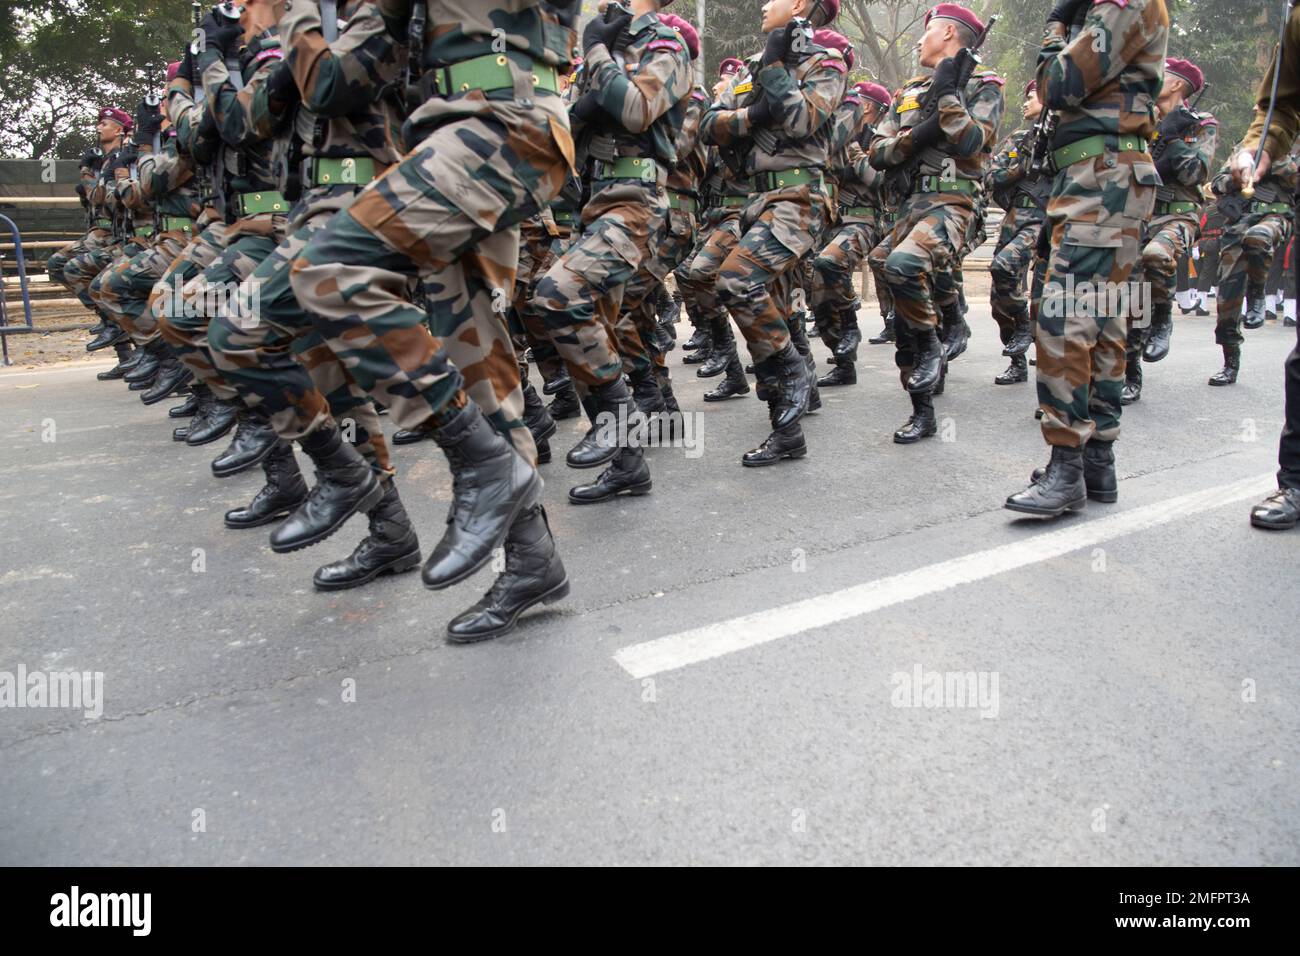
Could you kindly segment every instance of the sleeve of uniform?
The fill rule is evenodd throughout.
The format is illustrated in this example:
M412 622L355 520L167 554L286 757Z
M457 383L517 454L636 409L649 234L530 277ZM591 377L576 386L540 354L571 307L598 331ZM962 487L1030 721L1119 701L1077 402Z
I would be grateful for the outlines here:
M597 91L601 107L632 133L641 133L649 130L654 123L691 92L692 78L689 55L683 43L675 38L656 38L649 41L635 74L629 77L621 70L603 45L594 46L585 65L591 72L590 89Z
M1170 149L1173 154L1170 158L1175 180L1182 185L1194 186L1204 181L1208 177L1217 143L1217 124L1212 120L1207 120L1197 126L1191 138L1181 137L1170 145Z
M675 144L676 155L683 160L699 145L700 124L706 103L706 99L702 91L693 91L690 97L683 123Z
M220 52L210 48L202 54L200 62L208 107L212 110L221 139L229 145L240 146L270 138L279 118L270 111L264 83L270 71L278 64L280 57L268 56L259 63L256 72L248 81L242 90L236 90Z
M701 122L701 137L706 144L718 146L728 146L748 135L749 127L746 110L737 109L738 98L734 90L737 83L737 77L732 77L715 103L706 110Z
M828 148L829 155L837 155L848 148L849 143L856 137L862 125L862 119L865 109L864 102L854 98L843 101L834 111Z
M842 60L823 55L817 67L811 71L801 84L789 70L774 64L764 68L759 72L757 80L773 105L773 114L779 118L777 128L788 138L797 140L811 137L830 119L837 105L842 101L847 85L846 68Z
M1004 102L1000 82L990 80L980 84L968 103L963 104L960 98L951 94L940 98L938 109L941 128L946 139L951 143L956 154L962 156L973 156L995 141L1001 120Z
M376 2L368 2L361 5L333 44L327 43L322 32L319 6L314 3L297 3L287 8L279 24L279 32L286 56L306 108L320 116L335 117L357 113L371 103L380 89L397 80L403 66L397 45L389 34Z
M993 157L986 178L986 186L991 189L998 189L1012 185L1024 178L1023 167L1020 161L1020 138L1013 135L1007 139Z
M1300 131L1300 73L1295 66L1300 63L1300 6L1292 9L1283 40L1282 58L1289 67L1283 71L1278 83L1277 100L1271 125L1263 147L1274 162L1286 156ZM1268 109L1277 60L1276 51L1259 88L1254 118L1241 145L1252 152L1257 149L1264 134L1263 123Z
M174 151L166 151L162 155L154 154L142 155L138 168L141 185L147 195L158 197L173 191L192 178L194 168L192 162Z
M121 167L114 171L115 181L114 190L119 201L127 209L135 210L143 207L145 198L138 175L133 177L129 168Z
M1066 43L1067 26L1055 21L1049 23L1039 56L1039 92L1046 109L1078 108L1094 92L1114 80L1156 36L1163 27L1152 4L1135 0L1093 0L1083 27L1073 41Z
M899 94L896 94L894 103L875 131L869 145L868 154L870 165L877 170L886 170L900 165L908 161L912 153L912 142L910 133L900 131L897 119Z

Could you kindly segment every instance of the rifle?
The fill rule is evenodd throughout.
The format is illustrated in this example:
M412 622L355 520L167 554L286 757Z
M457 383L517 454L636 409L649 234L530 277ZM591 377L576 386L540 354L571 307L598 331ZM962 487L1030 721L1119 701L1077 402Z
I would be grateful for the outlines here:
M958 98L964 103L965 87L969 82L975 68L982 62L978 53L1001 14L993 14L970 47L964 47L956 53L957 71L955 87ZM915 152L906 162L887 171L886 188L901 201L911 194L916 174L921 162L920 152ZM925 102L921 107L916 126L938 113L938 99L928 89Z
M1040 175L1054 175L1058 171L1052 158L1052 144L1059 124L1059 113L1055 110L1047 110L1045 103L1039 119L1034 126L1034 135L1032 148L1030 152L1029 167L1030 172ZM1077 11L1074 19L1069 25L1067 45L1074 40L1082 29L1089 8L1086 4Z
M1210 85L1207 81L1203 86L1191 104L1183 103L1178 108L1170 117L1181 115L1187 117L1191 122L1195 122L1195 107L1208 89ZM1167 150L1172 136L1165 134L1158 126L1156 141L1151 151L1153 163L1157 163ZM1163 120L1160 126L1164 126Z
M602 126L595 129L592 124L588 123L583 136L581 154L605 162L613 162L616 158L617 143L614 135ZM630 9L619 0L614 0L606 6L603 16L604 23L611 23L616 16L632 16ZM619 50L610 50L611 54L621 71L624 66L624 58ZM589 74L584 72L583 92L589 80Z

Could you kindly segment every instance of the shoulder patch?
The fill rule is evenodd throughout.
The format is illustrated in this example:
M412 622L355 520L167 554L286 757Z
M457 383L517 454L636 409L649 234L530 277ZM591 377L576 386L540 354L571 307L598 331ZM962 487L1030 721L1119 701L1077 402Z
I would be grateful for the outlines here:
M987 72L975 73L972 78L982 83L993 83L1004 87L1006 80L994 72L989 71Z
M683 52L685 48L681 42L675 38L658 38L651 41L646 47L647 51L655 51L664 50L675 53Z
M703 102L708 102L709 98L704 92L697 89L693 91L691 95L693 99Z
M1100 5L1104 3L1111 3L1122 8L1127 8L1129 0L1093 0L1093 6Z
M256 54L254 58L255 62L262 62L268 59L284 59L284 52L280 47L263 50Z
M847 74L849 70L847 62L837 53L833 53L823 58L820 65L830 68L842 74Z
M1201 118L1199 125L1202 127L1209 126L1215 126L1219 125L1219 121L1214 116L1206 115Z

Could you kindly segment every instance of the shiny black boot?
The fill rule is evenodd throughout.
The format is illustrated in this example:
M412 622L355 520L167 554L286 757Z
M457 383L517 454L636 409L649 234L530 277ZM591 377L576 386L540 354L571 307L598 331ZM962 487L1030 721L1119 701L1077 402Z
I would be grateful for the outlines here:
M862 335L858 322L858 316L856 307L850 306L839 311L840 329L840 338L833 351L837 364L843 367L843 363L847 363L850 368L856 363L858 356L858 349L862 340Z
M369 533L346 559L324 565L314 573L313 582L316 589L325 591L349 589L364 585L382 574L396 574L411 570L420 564L421 557L417 535L403 506L395 486L390 479L379 502L369 513Z
M924 438L937 434L937 422L931 395L924 393L910 393L913 409L913 413L905 423L893 434L893 442L900 444L913 444Z
M356 512L367 512L382 499L383 489L369 464L352 445L344 440L337 426L328 425L299 440L300 447L312 460L316 469L316 483L303 502L270 536L271 549L277 553L291 552L319 543L337 531Z
M188 446L194 447L217 441L231 431L235 426L242 403L239 399L224 400L213 397L206 407L201 407L200 412L190 424L185 441Z
M1032 324L1027 310L1015 319L1012 335L1004 346L1003 355L1008 357L1023 356L1033 344L1034 340Z
M1265 298L1262 290L1257 293L1247 295L1247 309L1242 323L1244 328L1254 330L1261 328L1265 323Z
M200 392L196 386L180 405L168 409L168 417L174 419L191 418L197 413L200 401Z
M567 390L559 392L549 405L548 410L552 418L557 421L569 419L578 417L581 412L581 406L575 389L571 386Z
M263 461L262 465L266 478L266 484L247 506L228 511L225 516L225 523L228 528L239 529L258 527L286 517L307 498L308 489L297 464L291 444L281 439Z
M883 316L883 326L882 331L868 340L870 344L874 345L885 344L894 342L896 336L894 323L895 317L891 311Z
M1088 496L1084 477L1084 454L1082 449L1052 446L1050 463L1025 491L1008 497L1004 506L1009 510L1041 517L1057 517L1066 512L1083 510L1086 506Z
M153 405L175 395L193 380L193 373L181 362L170 348L164 345L166 350L156 376L147 390L141 396L141 400L144 405Z
M703 397L705 402L719 402L731 398L748 394L751 390L741 362L738 356L734 351L725 369L725 378L713 389L705 393Z
M430 433L426 430L418 429L399 429L393 433L391 441L395 445L405 445L418 443L432 437Z
M110 381L123 378L135 365L138 361L137 350L132 347L131 343L127 338L114 344L114 348L118 361L112 368L97 373L96 378L101 381Z
M211 468L215 477L222 478L233 476L249 469L260 463L276 447L281 444L263 408L249 409L245 407L240 409L237 415L237 426L231 443L225 451L211 462Z
M958 300L954 300L950 305L941 307L943 335L943 347L945 355L948 361L953 361L967 349L971 330L965 319Z
M1130 405L1140 400L1143 382L1143 376L1141 364L1142 352L1139 350L1126 353L1125 383L1121 391L1121 405Z
M914 354L914 365L906 383L906 390L911 393L931 394L938 383L943 370L945 356L944 349L936 329L929 328L922 331L912 330Z
M519 616L527 609L539 603L553 603L568 595L570 588L566 573L550 531L544 508L539 504L524 511L511 527L505 542L505 569L482 598L447 625L448 640L454 643L470 643L501 636L513 629Z
M1025 355L1021 353L1011 355L1010 364L1004 372L995 377L994 381L995 385L1006 385L1023 383L1028 381L1028 363Z
M160 339L155 339L147 344L144 348L144 355L131 371L124 374L123 378L134 392L148 389L159 373L163 360L169 351L165 342Z
M856 368L852 361L846 358L844 359L837 359L835 367L832 371L818 379L817 383L818 387L832 387L857 384Z
M86 352L94 352L111 346L127 337L127 333L115 322L109 319L101 312L100 315L102 328L98 325L95 330L97 333L86 346Z
M491 426L472 399L445 425L434 430L433 436L447 457L454 483L445 532L425 563L421 576L425 587L436 590L451 586L475 573L489 561L519 513L535 504L541 493L542 483L535 469L514 451L513 446Z
M1240 359L1241 355L1239 347L1225 345L1221 347L1224 355L1224 369L1209 378L1208 384L1212 386L1228 386L1236 383L1240 367Z
M1172 307L1170 303L1162 303L1153 306L1152 323L1148 335L1148 340L1142 352L1143 359L1148 362L1159 362L1169 354L1173 326L1172 321Z

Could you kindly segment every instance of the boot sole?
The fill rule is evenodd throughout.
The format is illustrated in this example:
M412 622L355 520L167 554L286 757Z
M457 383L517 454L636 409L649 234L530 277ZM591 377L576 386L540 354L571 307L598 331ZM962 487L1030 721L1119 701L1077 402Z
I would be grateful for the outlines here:
M541 595L531 599L519 607L509 619L500 628L471 635L454 635L448 631L448 642L459 644L470 644L504 635L515 628L519 616L539 603L550 604L562 599L570 594L570 585L567 576L562 582Z
M432 433L413 438L406 438L398 439L395 437L391 439L391 443L396 446L401 446L417 444L432 438Z
M1300 522L1295 521L1287 522L1269 522L1258 518L1252 513L1251 520L1251 525L1262 530L1279 531L1293 530Z
M1007 385L1024 384L1028 382L1028 378L1008 380L1002 380L995 378L994 383L996 385Z
M225 527L232 530L240 530L261 527L287 518L305 499L305 494L303 498L294 504L267 515L255 521L244 523L232 523L229 519L224 519Z
M526 491L517 498L507 520L504 524L500 536L487 551L486 555L481 561L450 578L432 583L422 575L422 583L426 589L437 591L453 586L471 577L488 564L499 549L503 548L510 529L517 519L520 513L540 501L542 490L541 476L537 476L531 494Z
M532 435L535 444L543 442L554 436L557 430L557 426L553 418L548 428L541 433Z
M725 370L725 367L717 370L708 370L703 368L695 370L697 378L712 378L724 374Z
M1089 500L1110 504L1117 503L1119 496L1117 491L1095 491L1089 488L1086 493Z
M1215 387L1225 387L1236 384L1236 381L1232 382L1209 380L1208 385Z
M807 454L807 448L805 446L801 448L783 452L777 457L773 459L762 461L748 461L742 458L742 465L745 467L755 468L772 466L778 464L783 460L792 460L804 458Z
M926 438L937 436L937 428L936 431L928 432L914 438L901 438L895 434L893 438L894 443L902 445L917 443Z
M1004 503L1004 509L1037 517L1051 518L1058 517L1068 512L1078 512L1086 509L1087 495L1084 498L1068 504L1059 509L1040 509L1009 503Z
M706 402L720 402L750 394L752 390L747 387L742 391L736 391L726 396L714 397L710 398L707 393L703 399Z
M568 498L570 503L581 505L600 503L614 499L624 494L631 496L643 496L649 494L652 488L652 481L648 480L642 483L619 489L613 493L600 498L589 498L583 499L575 498L570 491Z
M244 472L262 463L274 448L276 443L272 442L258 455L254 458L234 467L226 467L219 470L213 463L212 470L214 477L221 478L231 477Z
M288 546L271 543L272 552L283 554L295 552L317 544L325 540L341 529L348 520L358 512L366 512L374 508L383 497L384 491L379 481L375 480L374 488L358 501L357 505L339 519L332 525L309 538L296 542Z
M332 582L321 582L313 576L313 584L316 590L323 591L336 591L350 589L365 585L381 575L404 573L415 569L421 562L422 556L418 548L414 551L403 555L373 570L364 576L346 581Z

